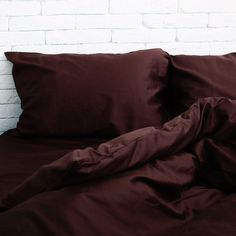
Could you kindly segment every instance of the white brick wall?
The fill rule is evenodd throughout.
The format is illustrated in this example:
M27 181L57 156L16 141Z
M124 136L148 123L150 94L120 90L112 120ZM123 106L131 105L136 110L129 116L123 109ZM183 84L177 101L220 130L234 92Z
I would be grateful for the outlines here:
M4 51L34 51L48 53L85 53L108 52L124 52L148 48L160 47L172 54L221 54L236 51L236 0L126 0L0 0L0 133L15 126L21 111L18 98L11 74L12 64L6 61Z

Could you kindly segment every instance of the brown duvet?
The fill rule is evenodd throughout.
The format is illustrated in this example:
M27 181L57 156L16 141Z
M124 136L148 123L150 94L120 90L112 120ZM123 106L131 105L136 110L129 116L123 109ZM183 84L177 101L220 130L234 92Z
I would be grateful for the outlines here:
M213 236L236 236L236 101L222 98L205 98L192 105L188 111L168 122L160 129L149 127L137 130L123 135L117 138L101 144L97 148L89 147L84 149L78 148L71 152L62 151L62 157L58 159L58 154L51 159L44 160L43 166L37 170L33 174L2 198L1 204L2 210L0 214L0 235L49 236L81 236L170 236L174 235L193 236L206 235Z

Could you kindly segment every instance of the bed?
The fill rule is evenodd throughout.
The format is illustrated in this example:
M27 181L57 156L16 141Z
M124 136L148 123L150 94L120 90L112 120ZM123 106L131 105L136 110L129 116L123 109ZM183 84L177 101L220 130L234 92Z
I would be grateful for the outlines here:
M0 235L9 236L18 235L63 236L67 235L136 236L208 235L217 236L236 234L236 100L235 87L236 59L234 53L223 56L171 56L160 49L153 49L124 54L107 54L83 55L67 54L53 55L10 52L6 54L9 60L13 62L13 74L17 90L21 99L23 111L16 129L10 130L0 136Z

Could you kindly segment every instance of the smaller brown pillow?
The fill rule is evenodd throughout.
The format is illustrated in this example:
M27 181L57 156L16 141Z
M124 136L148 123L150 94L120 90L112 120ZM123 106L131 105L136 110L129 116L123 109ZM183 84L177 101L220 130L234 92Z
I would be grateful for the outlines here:
M177 115L184 111L194 103L198 98L215 96L218 97L225 97L233 99L236 99L236 53L232 53L227 55L219 56L194 56L182 55L170 56L170 81L169 81L167 97L168 99L168 110L171 116Z
M91 55L71 54L48 55L39 53L7 52L6 56L13 64L13 75L17 91L21 99L21 103L23 112L17 125L17 129L24 135L43 136L66 136L89 137L113 137L132 130L148 126L161 126L166 119L165 109L163 107L162 94L167 81L168 62L168 55L160 49L152 49L123 54L95 54Z

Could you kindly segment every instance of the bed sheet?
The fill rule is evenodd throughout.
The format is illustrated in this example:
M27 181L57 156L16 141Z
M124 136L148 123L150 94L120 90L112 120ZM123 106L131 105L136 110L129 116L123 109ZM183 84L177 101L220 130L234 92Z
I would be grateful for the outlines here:
M87 146L96 147L100 143L104 142L104 139L92 139L70 138L24 138L20 135L18 133L16 129L12 129L0 135L0 199L2 199L10 189L12 189L29 176L37 169L41 166L49 163L59 158L65 154L75 149L89 147Z
M222 98L207 98L200 100L184 113L168 122L160 129L153 127L148 127L128 133L102 144L96 149L91 148L79 149L89 145L95 147L104 140L72 140L22 140L9 133L5 134L16 141L1 141L2 147L1 154L6 166L2 168L8 181L7 185L11 187L22 182L3 199L0 215L0 235L9 236L76 236L80 235L91 236L195 236L203 235L214 236L236 236L236 158L236 101ZM33 172L35 172L23 182L21 181ZM38 169L38 167L48 163L50 164ZM77 149L72 152L68 153L71 149Z

